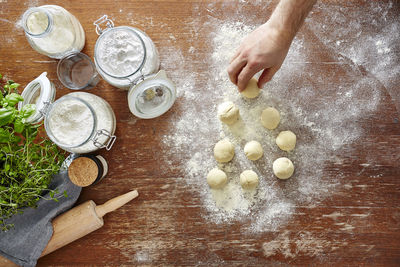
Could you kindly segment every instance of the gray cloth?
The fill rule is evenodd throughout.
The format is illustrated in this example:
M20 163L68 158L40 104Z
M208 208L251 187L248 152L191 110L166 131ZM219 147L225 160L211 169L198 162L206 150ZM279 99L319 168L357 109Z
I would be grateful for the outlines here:
M16 227L6 232L0 232L0 254L5 257L22 266L35 266L38 259L53 234L53 230L51 222L57 215L69 209L77 200L81 192L81 188L71 183L65 170L54 176L53 180L50 186L51 189L57 189L61 193L65 190L69 196L67 198L63 196L59 198L59 202L40 199L37 208L28 208L24 210L23 214L17 214L10 218L6 223L13 223Z

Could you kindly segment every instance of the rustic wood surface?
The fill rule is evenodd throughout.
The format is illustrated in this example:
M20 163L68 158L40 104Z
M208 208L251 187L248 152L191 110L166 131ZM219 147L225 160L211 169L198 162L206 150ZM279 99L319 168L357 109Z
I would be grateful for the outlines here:
M178 101L168 113L159 118L151 120L135 120L128 108L125 91L115 89L102 80L92 92L106 99L112 105L117 117L117 141L111 152L100 151L107 160L110 166L108 177L97 186L84 189L78 201L94 200L97 204L136 188L141 195L131 203L104 217L105 225L97 231L39 260L38 266L106 265L111 266L130 265L187 266L191 265L208 266L350 265L400 266L400 132L399 117L394 104L386 92L383 96L385 105L381 104L375 114L361 123L367 133L362 141L351 144L351 153L343 155L342 160L326 167L328 175L334 176L340 173L353 185L351 189L342 187L316 206L298 206L287 224L277 230L256 234L242 234L240 222L227 225L210 223L201 215L204 211L200 199L176 180L184 175L180 163L167 171L162 168L165 159L161 144L163 136L169 131L169 124L175 113L184 112ZM176 37L175 44L185 56L191 44L187 41L189 34L181 24L193 17L198 16L207 8L207 1L110 1L62 1L56 0L51 3L63 6L79 19L86 32L86 43L83 51L92 57L97 36L92 23L103 14L109 14L118 25L131 25L143 29L160 48L169 43L171 34ZM15 27L15 23L29 6L44 5L47 1L22 1L0 0L0 72L24 85L44 71L57 87L57 98L70 92L57 80L56 70L57 62L33 51L26 40L22 30ZM270 15L274 5L262 10L233 1L225 1L216 5L214 13L222 20L238 13L248 14L249 20L259 23ZM207 72L205 59L210 53L209 40L204 30L198 35L196 60L192 63L200 80ZM288 239L286 246L294 254L289 256L279 252L267 257L262 246L267 242ZM376 153L378 161L372 166L366 168L360 165L369 153ZM311 42L311 48L315 53L315 61L322 60L324 55L317 44L313 47ZM305 239L315 244L305 249L298 248ZM174 66L163 65L167 72L174 73ZM321 72L329 71L330 66L322 66ZM334 215L340 210L340 220ZM208 88L198 88L206 93ZM369 178L379 174L379 179Z

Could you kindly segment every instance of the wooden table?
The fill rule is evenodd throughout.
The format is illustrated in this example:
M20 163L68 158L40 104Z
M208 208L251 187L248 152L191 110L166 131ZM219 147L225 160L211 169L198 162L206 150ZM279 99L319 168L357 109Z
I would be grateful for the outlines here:
M167 114L152 120L137 120L128 110L126 92L112 87L102 80L92 92L106 99L112 105L117 117L117 142L111 151L100 152L108 161L110 169L108 177L97 186L84 189L77 203L91 199L100 204L131 189L138 189L140 197L130 204L105 217L105 227L39 260L38 266L106 265L111 266L129 265L186 266L192 265L205 266L355 265L400 266L400 133L399 116L388 92L400 91L398 76L397 82L382 86L381 104L365 119L360 119L364 132L362 138L345 146L335 161L331 161L325 168L325 175L334 178L341 175L339 184L327 198L316 201L314 205L296 206L288 221L276 229L252 234L241 232L243 225L239 222L216 224L205 219L203 203L199 196L184 183L184 155L169 155L162 144L163 136L168 133L173 122L185 111L181 101L190 101L181 97ZM208 71L208 60L212 52L210 37L206 29L202 29L196 36L187 26L187 22L194 21L200 25L212 16L222 21L237 18L249 25L258 25L268 18L275 4L252 3L200 1L56 1L52 3L63 6L79 19L86 32L86 44L83 51L92 57L97 36L92 23L103 14L109 14L117 25L130 25L143 29L154 41L159 48L172 47L162 50L162 59L167 59L173 49L181 50L184 58L189 57L190 46L196 45L196 55L189 64L195 71L195 81L198 86L205 77L213 77ZM22 29L14 26L27 7L43 5L45 1L22 1L0 0L0 73L24 85L44 71L57 87L57 98L70 92L57 80L56 70L57 61L41 55L32 50L25 38ZM325 62L330 52L324 48L308 27L303 27L301 33L315 64L310 64L310 68L320 68L321 77L338 66L318 63ZM354 8L359 8L358 13L367 16L379 14L379 9L368 10L369 3L362 2L356 4L344 3L320 3L312 15L313 19L321 20L327 15L322 12L325 4L330 8L348 8L350 18ZM169 65L164 61L162 65L174 80L182 79L182 74L174 72L178 66ZM374 163L367 166L361 164L366 157L373 157ZM393 2L391 12L400 15L398 4ZM327 24L325 34L336 31L335 26ZM205 85L192 89L211 94ZM369 34L369 27L362 25L363 34ZM200 108L203 103L193 101L193 105ZM175 162L173 166L163 168L169 161ZM268 248L272 245L276 246L273 251ZM385 2L374 5L385 6ZM211 103L207 108L218 103Z

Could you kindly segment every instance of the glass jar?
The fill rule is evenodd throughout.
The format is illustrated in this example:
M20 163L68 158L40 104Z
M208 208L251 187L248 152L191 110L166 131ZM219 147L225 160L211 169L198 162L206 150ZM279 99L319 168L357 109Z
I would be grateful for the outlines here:
M99 36L95 46L94 59L96 67L99 73L107 82L116 87L128 90L134 82L144 76L155 73L159 70L160 63L157 49L149 36L139 29L127 26L114 27L114 23L105 15L93 23L96 27L96 32ZM107 23L105 29L100 28L103 23Z
M114 135L116 127L116 119L113 111L110 105L102 98L92 94L84 92L76 92L65 95L53 103L51 98L47 97L52 94L47 92L53 91L45 72L26 86L22 94L24 96L32 96L27 98L20 104L19 108L28 103L37 103L37 111L29 119L33 123L38 122L44 118L45 129L48 136L56 145L65 150L74 153L83 154L92 152L102 148L111 149L116 139ZM39 89L40 95L35 98Z
M158 117L170 109L176 98L176 88L174 84L167 76L164 70L159 70L160 63L157 50L153 42L144 32L132 27L124 26L114 27L114 22L105 15L93 23L96 27L96 31L100 36L96 43L94 56L96 68L102 77L109 83L114 86L124 89L129 89L128 96L128 102L130 111L137 117L147 119ZM106 25L105 29L101 28L102 23Z
M59 59L69 53L81 51L85 43L85 33L79 21L70 13L62 7L54 5L45 5L43 6L30 8L23 14L23 27L28 41L33 49L40 53L49 57Z

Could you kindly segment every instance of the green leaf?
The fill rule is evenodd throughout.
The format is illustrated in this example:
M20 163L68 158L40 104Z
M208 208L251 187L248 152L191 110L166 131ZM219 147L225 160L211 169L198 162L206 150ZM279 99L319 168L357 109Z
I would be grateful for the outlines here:
M0 108L0 126L2 126L8 124L13 118L14 113L15 111L11 109L7 108Z
M21 118L25 119L29 117L35 113L36 109L36 105L34 104L27 104L25 105L21 108L20 113Z
M6 103L8 103L8 105L14 107L18 102L23 101L23 100L22 96L16 93L13 93L6 95L3 101ZM9 86L11 86L15 85L13 84L11 85Z
M0 128L0 143L6 143L10 141L11 136L10 132L3 128Z
M10 84L9 88L11 89L15 89L19 87L21 85L17 83L13 83L11 84Z
M15 132L19 133L23 133L21 132L23 131L25 126L24 127L24 123L23 123L21 118L17 118L14 123L14 128Z

